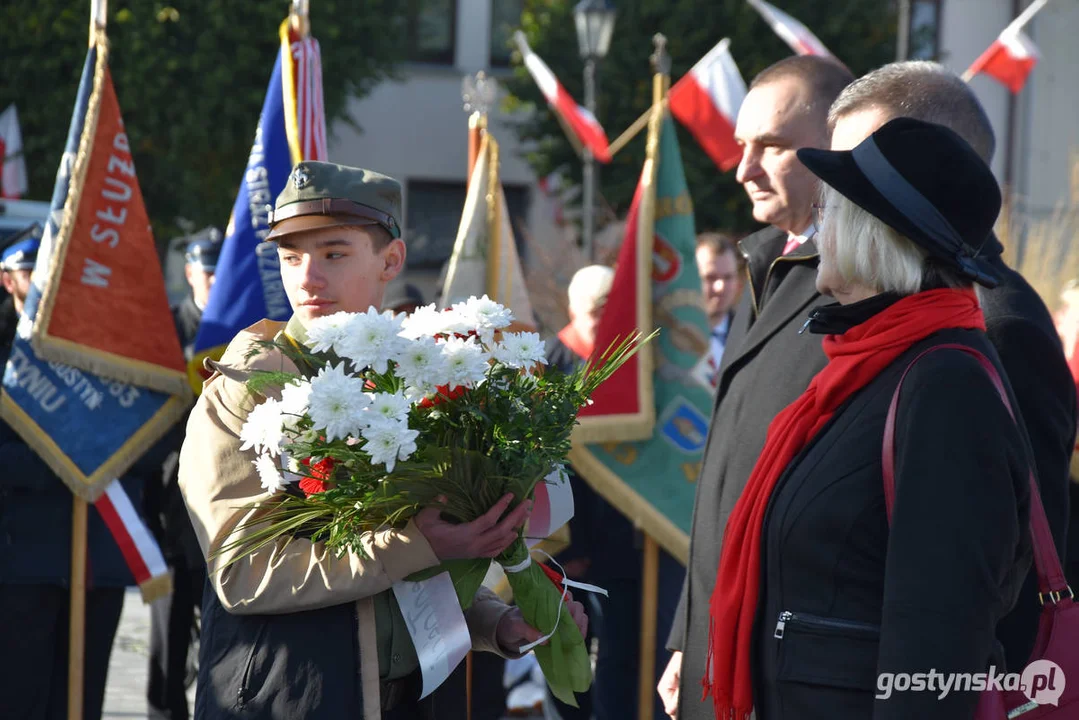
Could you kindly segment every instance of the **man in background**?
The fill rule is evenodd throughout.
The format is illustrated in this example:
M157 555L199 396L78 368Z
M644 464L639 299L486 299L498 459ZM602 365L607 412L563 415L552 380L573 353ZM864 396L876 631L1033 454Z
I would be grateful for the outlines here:
M160 443L165 456L159 481L146 483L144 507L148 525L158 541L173 576L173 592L151 604L150 658L147 691L148 717L154 720L187 720L189 713L186 691L195 678L196 639L198 635L198 616L206 574L206 566L177 482L179 452L184 440L186 419L175 425ZM202 316L213 282L221 247L221 232L211 226L191 237L185 249L185 276L192 291L171 312L186 360L190 361Z
M0 305L0 346L6 359L10 352L19 319L29 290L31 274L35 263L43 231L42 225L36 223L13 235L0 253L0 278L4 289L8 295Z
M710 364L714 387L730 330L735 308L741 296L744 277L744 268L740 253L732 237L719 232L703 232L698 234L695 254L711 333L710 340Z

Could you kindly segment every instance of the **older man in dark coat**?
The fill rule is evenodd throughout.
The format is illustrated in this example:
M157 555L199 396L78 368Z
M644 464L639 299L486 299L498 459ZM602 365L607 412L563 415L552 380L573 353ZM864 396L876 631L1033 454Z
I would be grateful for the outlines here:
M770 66L755 78L740 109L735 135L746 150L736 176L753 202L754 219L772 225L739 243L747 262L748 288L734 317L720 369L715 405L696 496L687 576L667 646L674 653L658 689L670 715L681 704L681 717L713 720L712 706L701 702L700 681L705 672L709 600L716 576L721 541L726 522L761 451L771 419L801 394L826 361L818 339L799 333L811 308L824 302L815 287L818 254L813 241L813 207L818 183L796 158L797 148L828 146L827 109L852 78L848 71L830 60L797 55Z
M1076 438L1076 392L1063 350L1048 309L1029 283L1001 260L1002 245L991 235L982 251L1002 282L994 289L979 288L978 294L986 319L987 333L998 354L1012 386L1030 438L1042 500L1059 555L1064 559L1069 515L1069 465ZM951 127L989 163L996 143L989 119L968 85L939 64L921 61L888 64L856 81L841 94L829 112L833 149L850 149L893 117L906 116ZM1021 672L1031 657L1041 610L1037 597L1036 575L1032 570L1014 610L998 625L997 636L1004 648L1009 671Z

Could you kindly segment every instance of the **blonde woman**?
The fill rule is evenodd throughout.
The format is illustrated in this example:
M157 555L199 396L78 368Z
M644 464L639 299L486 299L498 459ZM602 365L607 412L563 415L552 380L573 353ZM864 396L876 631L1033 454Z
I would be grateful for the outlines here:
M981 672L1001 663L994 635L997 622L1012 607L1029 566L1028 471L1025 430L1011 418L986 371L967 352L945 348L912 365L899 395L895 442L895 501L890 525L885 508L881 452L886 414L902 374L924 350L940 344L959 344L987 356L1003 377L972 284L994 285L992 270L977 258L1000 209L1000 194L989 168L957 134L940 126L900 117L888 123L852 151L798 150L799 159L825 183L818 211L820 256L817 288L839 302L814 310L804 330L821 335L828 363L801 397L774 418L763 452L728 523L711 604L710 675L703 679L720 718L746 718L752 709L760 720L872 718L970 719L978 698L972 692L901 692L886 673Z

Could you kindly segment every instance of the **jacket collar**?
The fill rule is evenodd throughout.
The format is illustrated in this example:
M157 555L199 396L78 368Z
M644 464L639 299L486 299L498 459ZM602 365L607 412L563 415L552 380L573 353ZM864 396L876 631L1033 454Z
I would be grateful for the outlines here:
M807 329L814 334L822 334L839 335L866 321L889 307L902 298L900 294L888 292L876 295L867 299L846 305L837 302L815 308L810 314L803 329Z

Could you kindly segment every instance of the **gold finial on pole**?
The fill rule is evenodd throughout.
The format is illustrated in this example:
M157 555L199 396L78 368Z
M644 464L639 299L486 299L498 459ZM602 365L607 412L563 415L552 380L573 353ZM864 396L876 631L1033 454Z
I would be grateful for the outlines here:
M289 16L292 29L302 38L307 38L310 34L309 5L309 0L292 0L290 14Z

